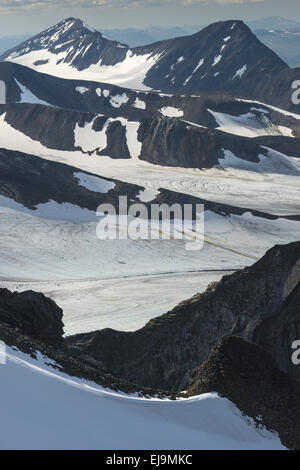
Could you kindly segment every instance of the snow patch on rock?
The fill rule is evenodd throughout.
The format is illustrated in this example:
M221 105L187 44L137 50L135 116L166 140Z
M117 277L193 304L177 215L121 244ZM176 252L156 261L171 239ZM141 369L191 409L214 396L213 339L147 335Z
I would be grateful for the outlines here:
M146 107L146 103L138 98L136 98L135 103L134 101L133 107L135 107L139 109L144 109L145 111Z
M221 54L217 56L216 56L212 65L212 67L216 66L221 60L222 59L222 55Z
M85 173L79 172L74 172L74 177L76 177L79 181L79 185L84 187L89 190L93 192L105 194L109 192L111 190L115 188L115 183L93 175L89 175Z
M160 113L165 116L168 117L182 117L184 114L184 112L180 109L174 107L170 107L164 107L160 109Z
M245 65L238 70L237 70L232 79L238 78L236 77L242 78L242 77L247 70L248 67L245 63Z
M110 103L113 107L118 108L122 106L122 105L127 103L129 99L125 92L124 93L115 95L116 96L111 97L110 102Z
M20 89L21 93L21 98L20 102L22 103L39 104L48 106L52 106L50 104L42 100L41 100L33 94L30 90L15 79L15 80L17 84Z
M83 86L78 86L77 88L76 86L76 91L80 93L80 94L84 94L88 92L89 90L89 89Z

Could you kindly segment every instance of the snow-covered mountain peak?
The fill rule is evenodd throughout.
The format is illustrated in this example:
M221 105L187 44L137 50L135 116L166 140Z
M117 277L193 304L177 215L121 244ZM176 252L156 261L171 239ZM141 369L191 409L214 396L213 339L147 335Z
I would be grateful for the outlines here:
M218 21L213 23L209 25L203 29L195 33L194 36L200 35L199 34L203 31L208 31L212 30L221 32L224 31L229 33L233 35L240 31L251 32L250 28L241 20L228 20L224 21Z
M55 67L61 64L67 64L78 70L84 70L88 68L92 65L100 62L104 65L113 65L117 62L124 60L128 46L122 44L116 41L111 41L103 37L101 33L87 26L82 20L71 17L64 20L31 38L12 50L7 52L3 58L8 61L16 61L38 69L51 65L50 73L55 74Z
M73 40L84 37L88 35L95 34L103 36L88 26L81 20L77 18L70 17L65 19L64 20L40 33L22 44L18 47L26 46L24 52L28 53L30 49L33 50L41 48L45 48L53 46L57 46L62 44L68 40Z

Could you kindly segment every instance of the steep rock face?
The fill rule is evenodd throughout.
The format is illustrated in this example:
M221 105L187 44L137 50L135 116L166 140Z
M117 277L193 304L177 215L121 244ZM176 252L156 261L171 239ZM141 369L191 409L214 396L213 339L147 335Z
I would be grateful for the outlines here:
M50 149L69 151L73 151L77 150L88 154L95 153L99 155L107 155L113 158L126 159L131 158L126 133L128 121L116 118L116 119L106 116L66 109L59 109L41 105L30 104L4 105L0 110L0 114L5 113L5 121L15 129L21 132L32 139L39 142L44 146Z
M258 427L262 425L271 431L276 431L284 445L291 449L300 449L300 441L299 437L300 427L300 413L298 401L300 390L300 385L283 372L278 369L275 360L261 348L254 344L232 336L225 336L216 346L207 360L192 375L187 391L188 396L198 395L210 392L216 392L221 396L229 399L246 415L254 419Z
M145 80L145 84L155 89L164 89L167 85L169 90L184 90L188 92L233 89L253 94L259 90L255 78L264 76L267 81L273 76L288 67L275 53L262 44L246 25L241 21L222 21L211 24L199 32L193 35L162 42L155 45L145 47L144 52L155 46L157 50L161 49L169 51L159 60L157 69L151 68ZM179 57L184 57L181 61L177 62ZM164 76L169 73L169 78ZM162 82L164 77L166 83ZM250 86L250 90L245 89Z
M31 291L20 293L13 293L6 289L0 289L0 323L7 325L11 328L20 330L24 334L36 339L42 340L47 343L59 345L62 341L63 329L64 325L62 321L63 311L53 301L42 294Z
M76 122L86 122L83 120L91 121L93 116L87 113L84 114L77 111L71 111L63 109L58 109L37 105L32 105L23 104L19 105L9 105L1 109L2 113L5 112L5 119L7 123L33 140L38 141L47 148L54 148L58 150L75 150L75 142L74 131Z
M206 360L214 346L222 336L232 333L250 341L264 342L263 336L257 333L267 318L272 324L284 304L288 310L288 314L293 317L293 322L286 323L282 331L281 342L288 345L290 338L297 339L299 328L299 319L294 308L285 303L295 290L299 282L298 264L300 257L300 242L283 246L277 246L272 249L256 264L230 276L225 276L219 283L211 285L205 293L197 295L188 301L182 303L170 312L149 322L145 327L135 333L127 333L109 330L80 335L68 338L68 342L73 354L84 353L97 359L116 374L126 378L136 383L150 386L160 386L167 389L184 390L193 370ZM291 359L291 347L281 348L282 356L279 357L276 346L268 348L278 366L285 370L285 364ZM292 375L300 379L300 369L296 367Z
M252 339L257 344L258 344L274 357L279 368L299 381L299 366L295 366L291 359L292 351L291 347L295 341L299 341L300 335L299 309L300 301L300 285L299 280L300 264L298 260L298 264L292 272L286 286L286 298L277 314L269 318L265 318L256 329ZM293 289L294 283L297 286Z
M139 129L139 140L143 142L142 151L139 159L157 164L168 166L178 166L188 168L211 168L216 165L221 164L224 157L224 150L228 150L242 160L257 163L260 161L260 156L267 156L267 151L261 147L251 139L232 135L215 130L192 126L179 120L164 117L150 120L143 120Z

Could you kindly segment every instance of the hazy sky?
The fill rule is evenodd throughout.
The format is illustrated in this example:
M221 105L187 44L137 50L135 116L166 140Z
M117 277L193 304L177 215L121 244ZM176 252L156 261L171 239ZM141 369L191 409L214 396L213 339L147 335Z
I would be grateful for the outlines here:
M82 19L95 28L99 29L135 27L139 28L149 25L158 25L171 26L188 24L197 25L203 25L222 19L239 19L248 20L268 16L281 16L300 21L300 0L159 0L14 0L0 0L0 36L28 32L38 32L67 17L74 16Z

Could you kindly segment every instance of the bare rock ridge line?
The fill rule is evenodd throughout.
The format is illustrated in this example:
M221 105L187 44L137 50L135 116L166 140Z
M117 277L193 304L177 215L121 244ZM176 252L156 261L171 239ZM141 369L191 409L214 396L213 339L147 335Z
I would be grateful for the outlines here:
M143 188L133 184L128 184L120 181L107 178L102 178L80 170L74 167L60 163L44 160L38 157L19 152L10 151L5 149L0 149L0 160L1 176L0 195L8 198L33 211L35 210L37 205L46 203L50 201L54 201L60 204L67 203L77 206L83 209L87 209L95 213L100 204L105 203L112 203L117 209L119 196L126 194L132 201L140 202L137 196ZM101 182L111 183L112 188L102 194L101 191L92 191L79 184L78 174L90 176L99 182L99 187L101 187Z

